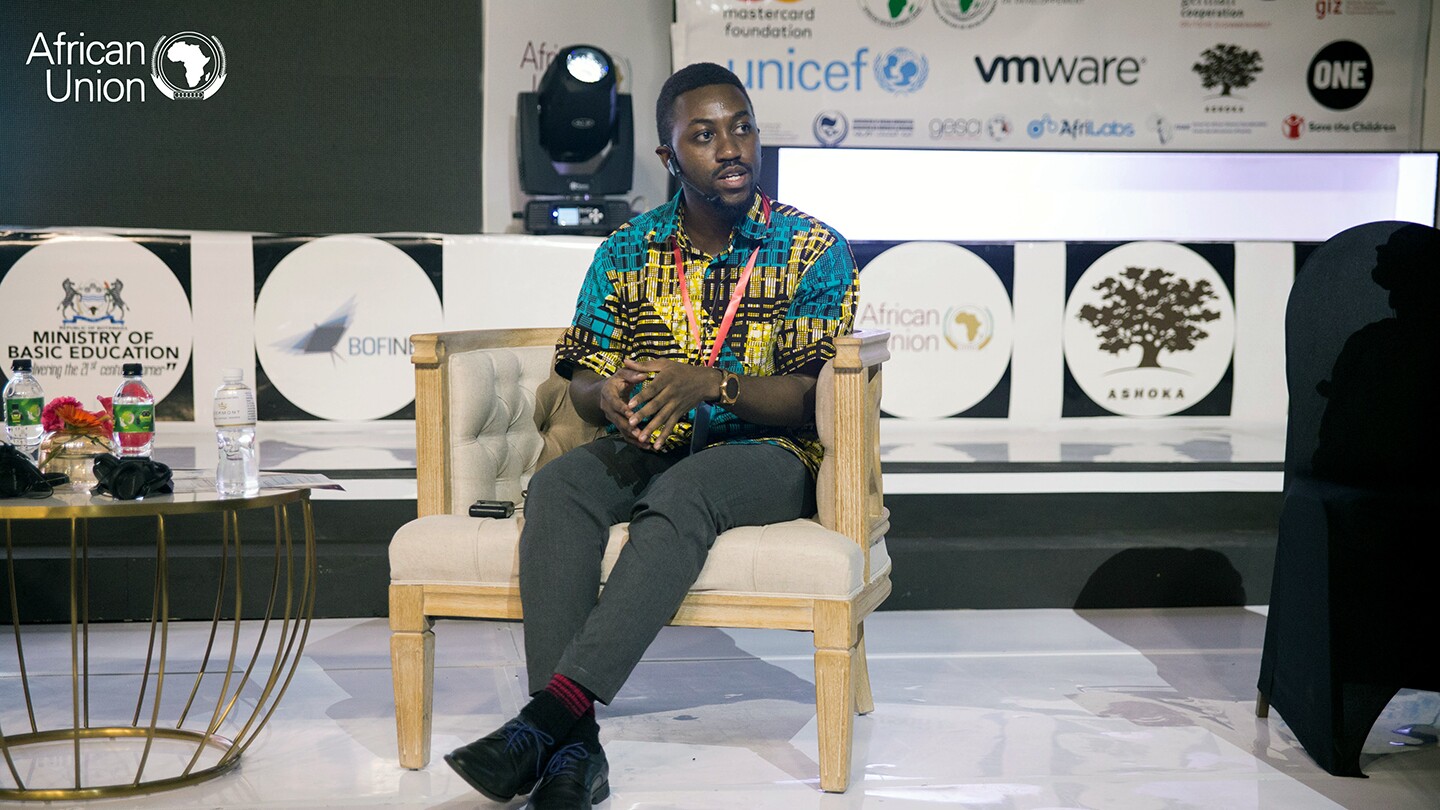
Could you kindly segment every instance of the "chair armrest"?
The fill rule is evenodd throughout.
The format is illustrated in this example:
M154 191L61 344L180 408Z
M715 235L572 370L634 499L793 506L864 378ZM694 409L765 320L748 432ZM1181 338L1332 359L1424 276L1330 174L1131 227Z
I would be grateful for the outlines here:
M888 512L884 509L879 446L879 423L882 364L889 358L887 330L860 331L836 339L836 354L821 373L816 396L816 425L826 456L817 479L817 504L821 523L851 538L864 549L866 560L865 577L869 578L869 547L888 531Z

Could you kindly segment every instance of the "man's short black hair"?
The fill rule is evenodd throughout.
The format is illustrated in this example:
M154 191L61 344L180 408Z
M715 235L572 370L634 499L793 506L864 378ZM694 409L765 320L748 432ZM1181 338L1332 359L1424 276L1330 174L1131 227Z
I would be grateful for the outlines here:
M737 87L750 105L750 99L744 85L732 71L718 64L703 62L689 65L672 74L663 85L656 102L656 113L657 133L661 144L669 146L673 131L674 115L673 107L677 98L684 93L699 88L714 85L729 85Z

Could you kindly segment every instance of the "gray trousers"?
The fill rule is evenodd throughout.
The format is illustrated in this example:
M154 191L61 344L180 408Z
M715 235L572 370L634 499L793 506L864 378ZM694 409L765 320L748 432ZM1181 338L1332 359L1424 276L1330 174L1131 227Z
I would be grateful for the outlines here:
M717 534L737 526L782 522L814 513L814 479L795 454L774 445L721 445L693 455L659 454L635 448L614 437L605 437L570 451L539 469L529 484L520 548L520 582L529 688L532 694L544 689L554 673L564 674L609 704L662 627L668 623L699 574ZM629 520L629 537L598 600L602 555L611 525Z

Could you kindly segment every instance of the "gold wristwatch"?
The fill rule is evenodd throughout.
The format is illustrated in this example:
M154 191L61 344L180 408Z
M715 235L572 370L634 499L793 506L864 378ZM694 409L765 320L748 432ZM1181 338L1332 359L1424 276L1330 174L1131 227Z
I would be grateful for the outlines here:
M719 391L719 404L727 406L733 405L738 400L739 392L740 376L721 368L722 378Z

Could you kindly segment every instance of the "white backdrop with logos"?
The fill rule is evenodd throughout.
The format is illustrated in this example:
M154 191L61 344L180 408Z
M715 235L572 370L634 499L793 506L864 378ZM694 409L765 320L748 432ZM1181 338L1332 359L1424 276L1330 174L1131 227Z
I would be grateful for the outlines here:
M672 38L675 65L711 60L731 67L750 89L767 145L877 146L923 148L1134 150L1405 150L1420 148L1421 105L1431 4L1414 0L1300 2L1296 0L1061 0L1054 2L987 0L679 0Z

